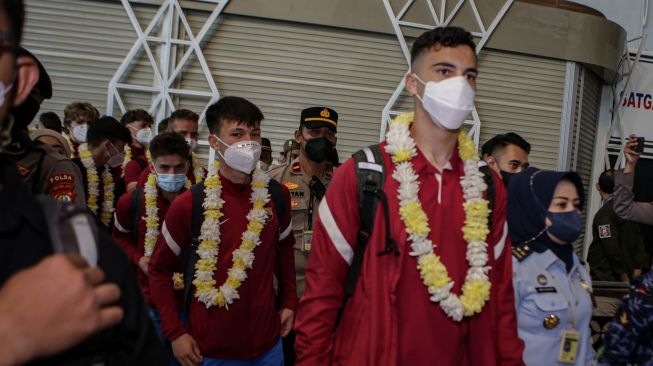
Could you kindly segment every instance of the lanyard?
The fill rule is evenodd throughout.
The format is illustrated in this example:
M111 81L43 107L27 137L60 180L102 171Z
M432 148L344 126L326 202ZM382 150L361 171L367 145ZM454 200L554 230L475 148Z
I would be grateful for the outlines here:
M313 219L314 205L314 195L312 191L313 190L310 190L307 219L308 223L308 230L312 230Z

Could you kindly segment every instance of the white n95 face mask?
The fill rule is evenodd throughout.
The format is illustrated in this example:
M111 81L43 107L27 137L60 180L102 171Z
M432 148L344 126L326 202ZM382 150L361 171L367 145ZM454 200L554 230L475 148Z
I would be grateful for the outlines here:
M474 107L475 92L463 76L452 77L438 82L431 81L424 83L416 74L412 74L416 79L425 86L424 97L417 96L420 100L424 108L429 114L433 122L449 130L456 130L460 128L469 114L471 113Z
M218 152L222 157L226 164L233 169L246 174L251 174L260 158L261 152L261 145L255 141L243 141L235 143L231 145L226 144L223 140L216 136L218 140L227 147L223 155L218 149Z
M86 142L88 129L88 124L84 123L85 124L80 124L75 126L72 130L72 136L78 143L82 143Z
M147 145L150 143L152 136L152 130L148 127L147 127L137 131L136 136L136 138L137 142L143 145Z

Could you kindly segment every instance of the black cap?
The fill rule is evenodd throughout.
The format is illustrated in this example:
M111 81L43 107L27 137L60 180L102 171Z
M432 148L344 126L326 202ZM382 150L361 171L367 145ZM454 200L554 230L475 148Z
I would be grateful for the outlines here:
M338 116L337 112L330 108L326 107L311 107L304 109L301 113L300 126L306 126L307 128L311 128L327 127L337 133L337 124Z
M283 149L284 154L292 150L296 150L300 149L300 147L298 143L293 139L289 139L284 142Z
M52 87L52 83L49 75L40 61L39 59L30 52L21 46L18 53L19 56L28 56L34 59L38 65L39 73L39 79L37 83L34 88L38 89L42 98L47 99L51 99L53 92Z

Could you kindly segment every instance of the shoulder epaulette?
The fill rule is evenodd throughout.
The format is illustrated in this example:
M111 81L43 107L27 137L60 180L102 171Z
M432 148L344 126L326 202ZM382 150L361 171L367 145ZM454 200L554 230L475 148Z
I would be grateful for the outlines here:
M529 246L528 245L525 245L521 246L513 246L512 249L512 253L515 258L520 262L527 258L527 257L533 253L533 249Z

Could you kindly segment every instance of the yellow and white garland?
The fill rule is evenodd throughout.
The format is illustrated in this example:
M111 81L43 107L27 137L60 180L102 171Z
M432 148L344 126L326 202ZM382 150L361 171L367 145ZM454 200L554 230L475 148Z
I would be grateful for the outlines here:
M203 181L204 179L204 171L200 162L200 160L198 156L194 153L192 153L192 160L193 174L195 178L195 184L197 184Z
M133 154L132 151L132 147L130 146L126 146L125 149L124 159L121 167L121 171L122 177L124 177L125 171L125 169L127 165L132 159Z
M416 154L416 145L410 134L410 125L413 120L413 113L397 116L391 123L387 136L386 151L391 155L396 167L392 176L399 183L398 194L401 218L411 243L411 256L416 256L421 277L430 295L430 300L439 304L446 314L455 321L461 321L464 316L468 317L480 312L489 298L491 284L487 275L490 268L487 265L488 258L486 238L489 233L488 222L489 211L488 201L482 197L487 187L478 166L478 157L474 143L464 131L459 132L458 143L458 152L464 163L464 176L460 178L464 196L465 223L462 229L463 237L467 243L466 257L469 267L462 289L462 294L458 296L450 291L454 284L440 258L433 250L434 245L428 237L430 232L428 218L419 200L419 181L410 161Z
M86 170L88 190L87 206L93 214L98 214L99 178L96 167L91 153L86 142L79 146L80 159ZM110 168L106 166L102 175L103 185L103 199L102 210L100 214L100 219L104 224L108 226L112 217L114 209L114 183Z
M159 233L159 222L157 198L158 194L157 187L157 183L156 174L150 173L144 188L145 198L145 215L144 219L146 227L144 242L144 254L146 257L150 257L154 249Z
M254 170L251 184L252 190L250 201L253 206L247 217L248 221L247 230L242 234L240 247L233 251L232 267L227 272L228 277L222 285L217 288L213 273L216 271L220 240L220 219L223 215L222 209L224 202L221 198L222 186L219 174L217 174L219 162L215 161L215 173L205 180L204 221L201 228L197 253L199 258L195 267L195 276L193 282L196 288L195 296L200 302L204 303L207 309L213 306L226 307L239 298L238 289L247 277L246 270L252 268L255 257L252 251L261 244L260 234L265 225L267 215L264 207L270 200L268 186L270 178L263 172L258 169Z
M146 231L144 241L144 257L151 257L159 234L159 212L157 200L158 199L157 182L156 175L150 172L144 188L145 198L145 216L143 217L146 227ZM176 290L182 289L184 284L183 278L183 274L178 272L174 272L172 277L173 285Z

